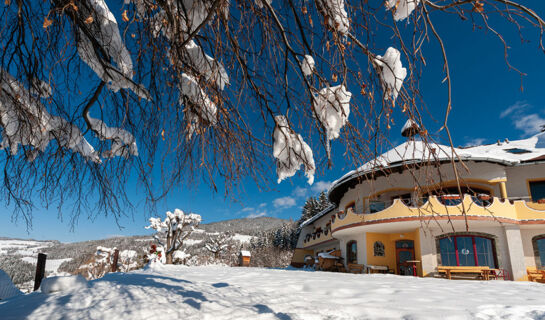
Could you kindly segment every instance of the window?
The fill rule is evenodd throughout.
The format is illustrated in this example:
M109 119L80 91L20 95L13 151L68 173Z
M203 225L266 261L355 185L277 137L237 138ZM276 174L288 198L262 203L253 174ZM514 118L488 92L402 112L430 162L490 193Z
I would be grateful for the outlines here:
M488 266L492 268L496 268L496 258L494 248L494 240L485 237L470 235L457 235L455 236L446 237L439 240L439 249L441 256L442 265L447 266Z
M384 244L380 241L376 241L374 244L374 256L384 257L385 255L385 249Z
M509 149L504 149L504 151L514 154L522 154L528 153L532 152L529 150L518 148L511 148Z
M357 242L355 241L349 241L347 244L347 263L357 263Z
M371 200L369 203L369 212L371 213L375 213L383 210L386 208L386 204L385 203L381 201Z
M545 199L545 180L541 181L537 181L529 182L530 195L533 202L536 202L540 200Z
M539 268L544 268L545 266L545 235L539 235L541 236L534 237L533 241L534 249L536 260L536 266Z

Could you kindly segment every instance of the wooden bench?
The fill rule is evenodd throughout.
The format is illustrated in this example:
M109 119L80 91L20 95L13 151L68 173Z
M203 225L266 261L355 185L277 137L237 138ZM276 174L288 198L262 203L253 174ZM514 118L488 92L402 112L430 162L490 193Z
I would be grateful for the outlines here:
M545 270L540 270L534 267L535 268L527 268L528 280L534 282L545 283Z
M447 279L451 280L453 274L472 275L476 275L484 280L490 280L490 268L487 266L437 266L437 270L440 274L444 273Z
M363 273L365 268L363 264L359 264L349 263L347 266L348 272L357 273Z

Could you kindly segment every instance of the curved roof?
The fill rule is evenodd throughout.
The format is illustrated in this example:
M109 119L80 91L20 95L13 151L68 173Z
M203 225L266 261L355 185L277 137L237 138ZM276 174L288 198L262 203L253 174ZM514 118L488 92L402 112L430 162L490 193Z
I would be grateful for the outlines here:
M331 202L337 203L347 189L357 184L370 174L387 174L397 168L401 169L408 165L420 163L433 163L450 162L452 158L464 161L483 161L497 163L507 166L513 166L517 164L544 160L545 152L545 131L527 139L499 142L492 144L468 147L453 148L449 146L433 143L426 143L420 140L408 141L384 153L355 170L351 171L332 183L328 193Z

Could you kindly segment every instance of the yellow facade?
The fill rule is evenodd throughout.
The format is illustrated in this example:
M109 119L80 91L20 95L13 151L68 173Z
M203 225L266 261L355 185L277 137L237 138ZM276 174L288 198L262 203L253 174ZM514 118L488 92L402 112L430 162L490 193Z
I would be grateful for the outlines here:
M396 241L401 240L413 240L414 242L415 260L421 260L421 255L419 230L417 229L412 232L400 233L378 233L366 232L366 241L367 263L370 265L377 265L388 266L389 269L397 271ZM374 245L378 240L384 244L384 256L374 256ZM417 264L418 275L422 277L422 271L420 265Z

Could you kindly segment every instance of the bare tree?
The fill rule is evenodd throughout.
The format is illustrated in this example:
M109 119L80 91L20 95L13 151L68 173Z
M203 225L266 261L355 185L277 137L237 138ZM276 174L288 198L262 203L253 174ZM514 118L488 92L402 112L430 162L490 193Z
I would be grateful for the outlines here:
M253 178L261 186L270 179L266 174L275 158L279 181L295 174L302 164L310 184L316 170L330 165L333 142L345 145L348 159L360 163L375 156L380 145L389 144L387 136L395 115L404 117L418 124L420 137L427 142L437 138L427 132L422 115L427 112L419 90L419 80L428 55L438 53L425 51L427 42L439 44L445 74L437 74L448 86L442 128L452 146L448 122L452 106L452 90L447 47L435 26L437 21L448 15L460 16L460 23L470 23L500 39L507 50L508 43L490 22L509 24L518 29L533 27L542 52L545 22L535 11L514 0L371 0L367 1L325 0L302 1L286 0L135 0L125 1L85 0L15 1L7 0L0 10L0 36L3 52L0 58L0 125L2 129L3 199L15 207L14 219L23 218L30 227L34 204L63 206L70 199L72 223L84 212L113 214L116 219L131 206L126 189L128 178L138 180L151 205L181 183L191 187L202 180L218 192L216 179L224 179L226 195L245 177ZM391 44L386 50L380 44L386 40Z
M173 264L173 255L175 251L180 250L183 246L183 241L188 238L201 221L201 216L197 214L191 213L185 214L181 209L175 209L174 212L167 211L165 219L161 221L161 218L150 218L150 225L145 228L157 230L157 234L153 236L157 242L163 247L167 264Z

